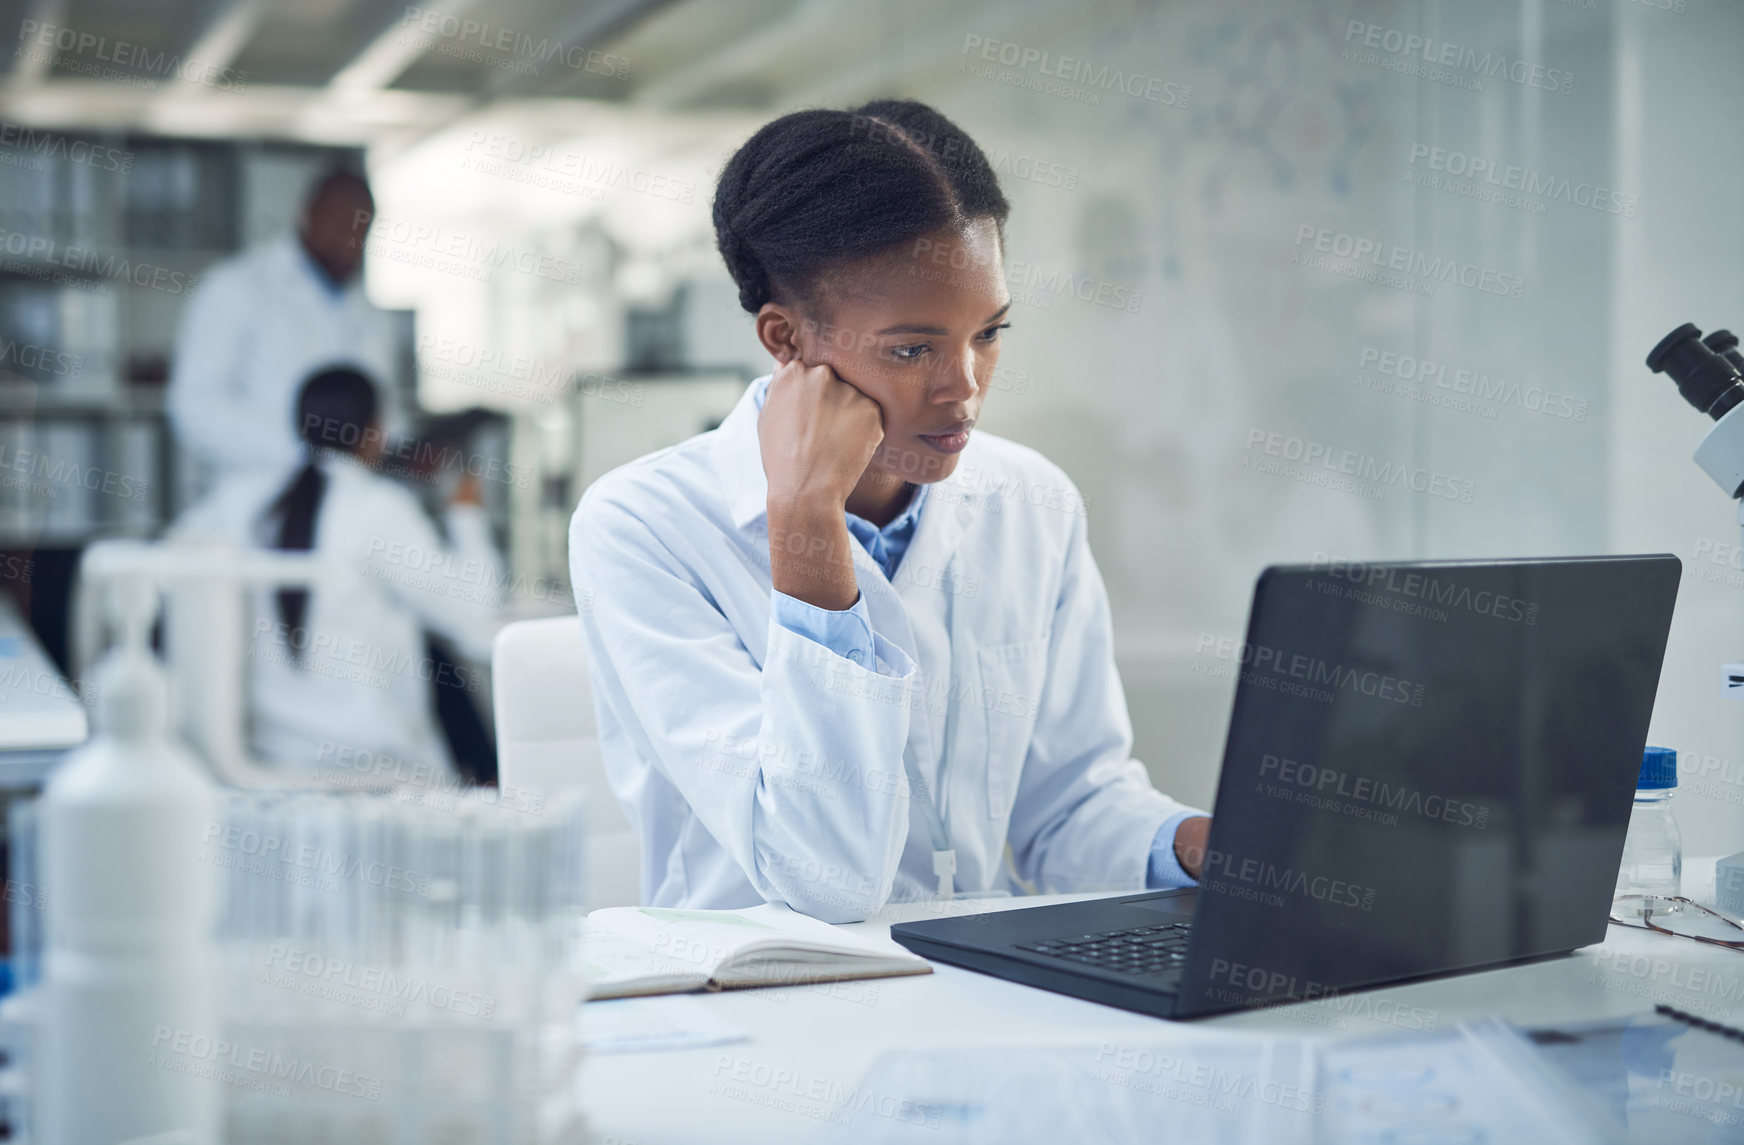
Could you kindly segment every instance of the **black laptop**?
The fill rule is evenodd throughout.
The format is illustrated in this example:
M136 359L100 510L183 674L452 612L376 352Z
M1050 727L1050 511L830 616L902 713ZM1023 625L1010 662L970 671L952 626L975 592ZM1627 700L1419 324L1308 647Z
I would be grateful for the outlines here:
M1246 640L1200 638L1204 667L1238 679L1201 885L1195 888L898 924L890 932L899 943L927 958L1135 1011L1178 1019L1309 998L1387 983L1561 954L1603 939L1681 572L1677 557L1656 556L1268 567L1256 585Z

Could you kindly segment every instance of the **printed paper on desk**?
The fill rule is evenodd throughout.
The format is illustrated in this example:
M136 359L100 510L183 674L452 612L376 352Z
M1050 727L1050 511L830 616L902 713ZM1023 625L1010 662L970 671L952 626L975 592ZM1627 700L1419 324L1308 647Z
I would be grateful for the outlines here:
M583 1006L578 1016L580 1042L587 1051L596 1055L700 1048L746 1040L746 1033L722 1020L702 999L676 995L660 997L627 998Z
M948 1140L955 1145L1001 1145L1009 1141L1095 1142L1140 1145L1166 1140L1208 1145L1312 1145L1332 1141L1530 1141L1538 1145L1600 1145L1621 1140L1620 1132L1504 1022L1489 1019L1431 1035L1389 1036L1323 1046L1309 1040L1169 1027L1153 1038L1054 1048L1013 1049L982 1046L888 1054L878 1059L861 1085L812 1114L834 1126L817 1140L894 1145ZM821 1088L794 1088L793 1101Z
M920 1142L999 1145L1014 1141L1096 1142L1100 1145L1151 1145L1162 1140L1208 1145L1310 1145L1324 1100L1315 1089L1317 1051L1307 1039L1248 1036L1165 1027L1157 1036L1050 1048L969 1047L883 1055L855 1089L833 1095L831 1106L807 1112L832 1125L817 1141L907 1145ZM801 1079L791 1097L796 1103L824 1090Z

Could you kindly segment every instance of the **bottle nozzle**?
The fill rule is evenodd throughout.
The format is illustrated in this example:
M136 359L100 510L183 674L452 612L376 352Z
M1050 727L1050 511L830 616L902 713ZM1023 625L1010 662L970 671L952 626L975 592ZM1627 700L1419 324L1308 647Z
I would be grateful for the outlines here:
M114 572L108 586L108 604L117 628L115 645L99 664L96 673L99 690L96 708L98 730L108 734L126 738L159 734L165 724L168 695L165 680L150 647L151 628L157 616L159 601L157 584L145 570L127 569Z
M144 647L149 641L151 627L155 619L158 606L157 586L143 571L129 571L116 574L109 585L109 606L118 628L118 638L121 643L135 647Z

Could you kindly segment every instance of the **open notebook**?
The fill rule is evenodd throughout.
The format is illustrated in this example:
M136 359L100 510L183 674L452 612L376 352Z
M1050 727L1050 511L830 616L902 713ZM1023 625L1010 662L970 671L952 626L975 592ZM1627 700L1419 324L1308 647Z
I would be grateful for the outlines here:
M580 953L581 969L591 977L589 999L598 999L759 986L786 985L930 973L931 965L890 941L848 935L837 928L773 903L739 910L697 910L638 907L603 908L587 915Z

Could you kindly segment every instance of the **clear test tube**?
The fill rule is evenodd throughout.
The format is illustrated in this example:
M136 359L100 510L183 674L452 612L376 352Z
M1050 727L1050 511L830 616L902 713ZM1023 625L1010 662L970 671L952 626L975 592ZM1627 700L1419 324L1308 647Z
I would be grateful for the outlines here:
M282 940L292 934L292 906L289 885L276 868L283 860L275 853L261 857L257 865L232 867L234 892L243 900L241 912L247 919L243 931L244 938L263 941ZM239 829L252 831L261 839L285 840L291 805L290 797L275 793L239 793L231 802L230 808Z
M526 911L525 896L527 892L523 838L515 818L494 796L495 792L481 791L477 797L481 816L489 843L487 852L494 867L489 873L490 881L485 891L494 904L487 921L490 940L496 949L494 961L507 966L520 965L523 952L522 922Z
M276 825L282 840L282 879L287 887L294 941L302 949L328 957L340 957L354 945L352 934L358 914L353 857L345 821L346 805L337 798L317 793L302 793L287 799L282 817Z
M565 790L547 798L544 812L552 820L557 839L553 857L554 893L558 903L558 929L566 943L573 943L575 932L589 905L586 901L586 829L586 803L580 790Z
M262 907L246 895L226 849L226 840L246 810L241 793L229 792L215 802L213 820L208 824L201 854L202 860L210 864L215 871L219 886L218 939L221 945L245 941L257 925Z
M283 795L233 790L222 800L217 828L208 847L208 857L219 867L221 952L227 969L228 1005L250 1013L288 1013L292 1008L291 998L269 986L274 967L269 959L273 947L284 939L288 914L287 889L282 879L275 877L279 842L283 837Z
M281 857L279 867L272 872L278 877L257 878L252 881L276 896L279 937L288 943L307 944L312 926L303 916L304 905L294 886L292 866L286 858ZM304 807L301 796L290 794L261 804L258 809L261 829L274 832L285 854L291 854L305 842L304 834L298 825Z
M546 799L541 808L541 818L545 820L549 844L547 857L550 903L545 925L545 957L550 965L567 965L575 945L575 936L583 899L582 858L577 822L582 803L578 792L567 791Z
M397 960L395 935L404 923L397 916L407 906L397 889L400 860L396 853L392 812L381 800L367 796L348 800L349 823L355 869L351 878L359 914L352 920L354 940L346 956L366 965L393 965Z
M566 833L569 841L565 869L569 874L569 906L578 922L593 905L588 899L586 888L588 884L588 810L585 798L579 790L564 792Z
M360 962L370 962L376 954L372 945L386 905L382 900L379 872L382 859L376 821L369 797L349 797L340 802L336 849L344 912L341 934L333 952L336 956Z
M455 929L452 938L454 956L458 963L472 964L479 956L477 933L483 922L484 908L480 901L479 876L481 846L475 806L471 800L465 800L454 811L458 862L456 874Z
M10 897L9 913L12 989L23 990L35 985L39 978L44 936L42 922L43 899L38 858L38 821L36 801L32 799L12 799L7 808L8 872L16 890Z
M458 937L462 923L462 894L463 842L459 809L433 815L424 804L413 802L407 807L412 823L412 851L421 877L428 877L425 891L413 905L408 942L408 959L428 966L455 965L460 961Z
M495 907L490 923L490 933L496 952L493 962L514 965L518 963L523 945L520 922L523 916L521 897L523 889L521 877L522 860L520 854L522 839L511 813L498 803L481 798L482 819L486 824L494 863L488 893Z
M284 917L283 888L270 880L260 878L243 863L240 849L231 847L231 840L240 840L246 830L253 830L258 838L260 821L271 800L246 792L232 792L223 802L218 835L211 850L213 860L219 864L224 888L225 918L223 925L227 935L240 945L271 939L282 932Z
M508 812L515 820L517 870L513 878L517 892L517 907L520 948L516 964L535 970L545 964L547 957L546 940L554 906L551 857L554 847L554 838L550 823L542 816L518 809Z
M459 817L462 833L461 923L460 946L463 957L470 966L482 963L490 957L493 934L500 917L501 897L499 893L502 844L500 834L494 831L485 814L487 808L475 797L467 800Z
M231 792L219 803L216 822L208 829L210 840L205 851L206 858L217 867L220 887L220 934L225 941L245 944L258 937L265 937L277 912L271 888L253 874L243 850L243 839L261 837L256 822L258 806L254 797L244 792Z
M421 866L417 845L431 818L416 807L383 799L382 804L389 809L393 835L393 856L401 877L394 931L392 935L392 956L399 962L408 961L410 954L410 933L414 920L423 909L433 881L429 872Z
M415 922L424 910L434 881L428 869L424 867L418 841L427 829L431 817L417 807L384 798L379 801L387 811L391 834L391 852L397 873L396 908L390 940L390 954L395 961L403 963L411 959L411 932Z
M235 793L225 793L212 803L212 817L203 830L200 857L217 884L217 908L214 927L214 939L223 976L226 1004L234 1006L243 1000L238 996L247 989L249 976L248 953L250 948L249 929L252 922L251 907L241 890L234 872L225 864L223 846L229 828L236 820L237 800Z
M561 808L548 800L538 807L537 813L525 816L531 830L537 833L537 863L541 881L541 899L536 920L537 959L540 965L552 965L561 955L561 925L566 912L566 874L562 866L566 842Z
M543 868L540 861L541 841L537 821L519 810L496 801L490 809L504 840L504 857L501 888L503 898L504 962L519 969L537 965L537 936L545 894Z

